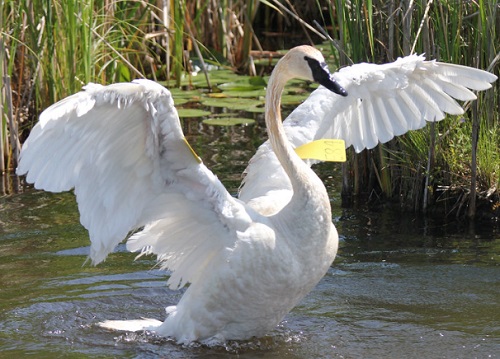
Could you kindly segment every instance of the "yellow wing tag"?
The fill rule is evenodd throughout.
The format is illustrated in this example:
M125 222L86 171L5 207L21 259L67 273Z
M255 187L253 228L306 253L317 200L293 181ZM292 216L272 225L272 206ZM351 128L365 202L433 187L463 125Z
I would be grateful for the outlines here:
M183 139L186 145L195 159L198 163L202 163L202 161L201 159L196 153L190 145L185 137L183 137Z
M324 161L337 162L346 162L346 155L345 144L344 140L336 139L322 139L320 140L312 141L296 148L295 150L299 157L303 159L311 159Z

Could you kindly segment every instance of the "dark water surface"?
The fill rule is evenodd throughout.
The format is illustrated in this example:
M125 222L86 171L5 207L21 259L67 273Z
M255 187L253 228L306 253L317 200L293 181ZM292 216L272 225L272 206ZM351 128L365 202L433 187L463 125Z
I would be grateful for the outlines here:
M96 323L107 319L164 318L164 308L177 302L183 293L166 289L167 273L155 270L153 258L143 257L137 261L121 247L97 268L85 263L89 241L85 230L80 226L73 194L52 194L30 190L21 194L0 198L0 357L73 358L421 358L500 358L500 238L498 223L482 223L446 222L438 218L422 218L392 210L342 209L338 196L339 166L329 164L319 167L331 194L334 220L341 236L340 254L323 280L285 319L283 323L266 337L246 342L231 342L225 347L209 348L198 345L184 347L151 335L110 332L97 327ZM193 120L184 122L187 136L203 159L235 194L240 181L240 174L257 145L263 141L262 124L245 127L210 127Z

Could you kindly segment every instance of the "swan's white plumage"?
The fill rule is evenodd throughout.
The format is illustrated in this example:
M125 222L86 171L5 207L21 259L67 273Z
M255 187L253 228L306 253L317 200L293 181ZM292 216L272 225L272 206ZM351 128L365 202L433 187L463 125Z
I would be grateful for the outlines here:
M137 80L132 83L103 86L89 83L84 91L64 99L44 111L23 147L17 172L38 188L55 192L75 189L82 224L88 229L91 241L90 259L95 263L101 262L129 232L141 229L128 238L127 249L145 254L156 254L162 266L173 271L168 283L173 289L192 282L177 306L167 307L168 318L163 323L150 319L104 322L105 327L124 330L152 329L161 335L172 336L179 342L213 339L243 339L268 332L322 277L336 254L338 237L333 225L326 191L317 177L296 158L285 163L302 172L299 177L310 178L301 189L300 178L293 180L301 195L294 194L290 180L268 141L261 146L249 165L239 199L233 198L210 170L194 156L185 141L170 92L156 83L146 80ZM496 77L483 71L458 66L425 61L420 56L410 56L386 65L359 64L340 70L334 77L349 93L349 97L339 97L321 87L290 115L283 130L293 147L321 138L341 138L358 151L386 141L409 130L422 127L426 120L441 120L446 112L459 115L464 110L452 99L469 100L476 97L469 89L485 90ZM289 76L296 66L298 74L304 77L304 52L321 60L321 55L310 48L303 48L287 57L288 65L280 69ZM275 92L273 101L280 104ZM281 154L289 151L285 145Z

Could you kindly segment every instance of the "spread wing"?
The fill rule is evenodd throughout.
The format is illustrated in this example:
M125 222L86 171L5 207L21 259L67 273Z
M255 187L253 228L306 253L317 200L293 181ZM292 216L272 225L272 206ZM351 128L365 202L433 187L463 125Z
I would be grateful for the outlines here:
M143 230L133 235L126 244L130 250L157 254L165 267L175 271L168 284L175 286L195 280L210 260L216 260L237 242L237 231L243 231L252 221L243 204L229 194L215 175L204 166L185 141L171 95L164 87L146 79L132 82L105 86L89 84L84 91L64 99L44 111L23 147L17 172L20 176L27 173L27 181L35 184L36 188L54 192L66 191L74 188L82 224L89 232L91 243L90 257L95 264L101 262L128 233L144 226Z
M334 74L334 78L348 91L348 97L339 96L322 87L314 91L306 101L296 108L284 122L289 140L297 146L322 138L343 139L348 147L352 145L357 152L375 147L379 142L383 143L408 131L424 127L427 121L441 121L447 113L458 116L464 112L456 100L466 101L476 99L475 94L469 90L485 90L491 87L490 83L496 80L496 76L488 72L473 68L457 65L424 60L423 56L412 55L399 59L392 63L381 65L363 63L344 68ZM281 204L275 206L276 198L285 199L291 197L291 188L287 179L268 143L261 146L245 171L246 176L238 197L260 211L276 211L281 208ZM262 181L262 173L267 173L266 181Z

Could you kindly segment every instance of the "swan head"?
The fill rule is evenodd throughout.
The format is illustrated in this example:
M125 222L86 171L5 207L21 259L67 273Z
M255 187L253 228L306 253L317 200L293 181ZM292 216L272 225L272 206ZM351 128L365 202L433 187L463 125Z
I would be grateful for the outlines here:
M334 80L328 69L328 67L321 52L315 48L307 45L298 46L290 50L285 56L290 77L297 78L301 78L318 83L333 92L342 96L347 96L347 91Z

